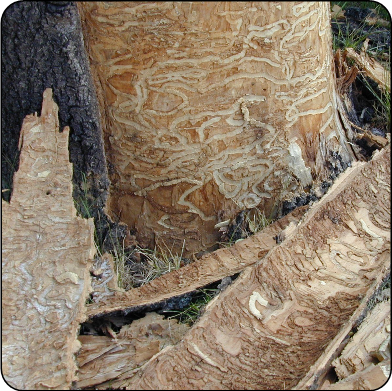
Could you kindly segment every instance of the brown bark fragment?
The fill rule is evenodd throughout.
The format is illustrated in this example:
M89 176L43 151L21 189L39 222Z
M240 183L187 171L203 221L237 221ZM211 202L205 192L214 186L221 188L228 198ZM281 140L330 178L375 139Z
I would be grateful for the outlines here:
M335 337L361 306L363 298L367 298L379 279L389 271L390 237L390 148L388 147L367 163L358 163L341 175L325 197L311 208L302 221L282 244L274 248L259 262L253 267L246 269L238 279L207 307L205 314L177 345L160 352L144 365L140 371L129 380L127 387L133 389L202 388L225 389L242 388L275 389L292 388L308 373L311 367L323 354L330 344L336 343Z
M52 98L52 91L48 89L44 91L41 117L30 115L24 119L20 139L21 152L19 168L14 177L14 190L10 205L2 200L2 271L3 275L2 290L2 332L3 374L9 385L18 389L68 389L75 377L76 366L73 355L80 347L77 337L79 324L85 320L85 302L90 289L89 264L95 252L93 240L94 222L77 217L72 198L72 166L69 161L68 150L68 127L59 134L58 109Z
M390 354L388 346L390 339L390 301L386 301L377 305L368 315L357 331L342 352L342 354L336 359L332 363L335 368L336 373L341 380L351 375L364 369L376 361L382 361L385 359L390 358Z
M145 317L135 321L130 325L123 326L115 339L104 336L83 335L79 336L79 340L83 345L77 357L79 367L77 387L94 387L102 389L122 387L122 377L127 379L130 373L136 372L139 367L164 348L179 342L189 327L182 324L178 324L176 320L163 319L163 316L155 313L148 313Z
M99 292L92 294L100 298L95 303L88 305L87 311L88 317L100 315L141 305L147 305L159 302L163 300L190 292L226 277L233 275L252 265L265 256L276 244L274 237L279 234L291 223L297 225L308 207L304 206L299 208L277 221L268 226L260 232L248 238L235 243L232 247L220 249L201 258L190 264L170 273L164 275L138 288L131 289L126 292L107 292L104 297Z

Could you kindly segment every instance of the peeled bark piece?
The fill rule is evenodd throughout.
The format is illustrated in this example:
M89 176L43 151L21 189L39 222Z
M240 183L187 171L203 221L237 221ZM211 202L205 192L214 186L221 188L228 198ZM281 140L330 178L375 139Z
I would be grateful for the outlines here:
M346 56L354 60L368 77L377 82L380 88L388 91L390 88L391 78L390 71L386 69L378 62L373 58L369 56L366 52L368 45L368 39L364 43L360 53L355 52L354 48L346 48Z
M164 317L155 313L148 313L145 317L135 321L131 324L122 327L115 339L104 336L83 335L79 336L79 340L83 345L77 357L79 366L77 388L93 387L101 389L114 388L121 388L122 381L122 377L129 378L129 373L136 372L140 366L165 347L176 344L183 336L190 326L182 324L178 324L177 320L169 319L164 319Z
M277 245L274 236L281 235L288 226L292 227L298 224L308 207L304 206L296 209L292 212L263 229L262 231L236 243L230 247L220 249L208 254L186 266L157 278L138 288L131 289L126 292L113 292L102 299L98 299L87 307L87 313L88 317L100 316L115 311L128 311L133 307L154 304L170 298L188 293L224 278L235 274L254 264L266 255L270 249Z
M329 2L152 2L78 2L83 29L101 107L106 151L110 167L111 188L108 203L108 213L119 218L137 232L137 238L143 247L154 247L153 240L172 244L180 252L185 238L185 254L208 248L218 240L217 232L214 228L220 214L229 219L241 209L258 206L269 215L279 201L301 194L306 188L329 178L331 165L342 171L354 157L338 117L332 59Z
M369 319L369 307L375 298L375 293L379 291L386 279L390 277L390 267L386 274L380 273L372 287L368 290L361 303L350 318L339 331L339 332L324 351L320 357L304 377L294 388L295 390L314 389L323 389L326 387L330 387L328 384L332 382L328 378L328 374L332 367L333 360L341 354L350 340L350 336L353 330L359 326L367 316ZM384 255L390 258L390 251ZM331 386L336 387L333 382ZM354 379L359 377L354 376ZM350 375L347 379L352 377Z
M340 176L325 197L311 208L301 223L281 245L275 247L256 266L248 269L214 301L208 306L204 315L179 344L161 352L150 360L126 385L131 389L285 389L291 389L303 378L318 359L322 359L324 350L331 344L335 343L334 338L361 306L362 298L368 298L375 284L390 270L390 150L388 146L368 163L357 163Z
M94 228L92 219L87 220L77 217L72 196L72 166L69 161L68 146L69 131L67 127L60 133L58 127L58 108L52 97L52 91L48 88L43 95L41 118L37 114L27 116L23 122L20 140L21 151L19 169L14 176L14 190L10 205L2 200L2 363L3 375L9 385L17 389L67 389L75 379L76 366L73 355L80 347L77 337L79 326L85 319L85 304L90 288L89 263L95 252L93 237Z
M380 363L377 365L372 364L361 371L357 372L341 381L326 386L321 389L325 390L351 390L349 391L358 390L376 390L380 388L387 383L390 377L390 361L389 359L384 362Z
M390 339L390 301L386 301L376 305L376 307L370 312L366 318L338 358L333 361L333 365L340 380L364 369L372 364L376 359L382 361L385 359L390 359L390 349L388 346Z

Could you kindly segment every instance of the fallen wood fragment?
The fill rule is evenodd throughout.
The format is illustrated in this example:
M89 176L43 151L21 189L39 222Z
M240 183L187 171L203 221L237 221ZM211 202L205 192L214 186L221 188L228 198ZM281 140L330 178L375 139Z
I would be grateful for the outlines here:
M87 310L88 317L101 316L111 312L128 310L133 307L144 305L149 305L190 292L226 277L240 272L262 258L277 244L274 237L282 232L291 223L296 226L308 207L303 205L281 219L268 226L260 232L246 239L240 241L231 247L221 249L206 255L192 263L168 274L162 276L138 288L131 289L126 292L120 292L112 291L112 295L108 294L97 302L88 305Z
M388 381L390 374L390 360L380 363L377 365L371 364L363 370L356 373L348 377L343 380L326 386L321 389L326 390L375 390L381 387Z
M267 389L289 389L299 385L301 379L312 384L312 365L323 360L324 351L332 344L337 342L333 340L361 307L380 281L390 271L390 148L386 147L381 153L377 153L370 163L357 163L340 176L324 198L312 206L302 221L282 244L271 249L269 253L254 266L246 269L237 280L208 305L204 315L176 346L166 348L152 358L124 384L130 389L164 389L171 388L202 389L234 389L238 388Z
M389 142L389 140L385 137L380 136L373 134L370 130L358 126L352 122L348 120L349 124L358 130L362 132L363 133L357 133L355 136L356 139L363 139L368 143L366 144L370 147L376 146L376 148L380 149L386 146Z
M86 335L79 336L79 340L83 345L77 357L78 367L79 365L77 388L94 387L102 389L121 387L122 377L132 372L136 372L139 367L164 348L179 342L189 327L183 324L178 324L176 320L170 319L164 319L164 317L155 313L149 313L145 317L135 321L130 325L123 326L115 339L106 336Z
M85 320L85 302L90 289L89 262L95 254L93 239L94 228L92 219L87 220L77 217L72 196L72 168L68 154L68 127L59 133L58 109L52 98L52 91L48 89L44 91L41 116L29 115L24 119L20 139L21 151L19 169L14 176L14 188L10 204L2 201L2 363L3 375L8 384L16 389L67 389L76 378L74 354L80 347L77 337L80 324Z
M373 80L376 81L379 86L380 87L387 90L390 90L390 86L391 80L390 71L384 68L381 64L371 57L366 53L368 45L368 38L363 45L360 53L358 53L352 48L346 48L345 53L347 57L353 59L359 66L365 74Z
M328 345L325 349L322 355L312 366L308 372L295 387L296 390L311 389L323 389L328 380L325 380L327 374L332 367L332 363L335 358L339 356L350 340L350 335L352 334L352 330L360 324L368 313L368 306L370 301L374 299L374 294L379 288L385 278L388 277L389 269L386 274L381 273L363 298L361 303L349 319L343 326L335 337ZM390 257L390 253L384 254L385 259L386 258Z
M390 342L390 301L386 301L376 305L376 306L368 315L350 341L344 349L341 355L332 362L336 372L340 380L344 379L351 375L364 369L376 361L382 361L386 359L390 359L390 352L388 346Z

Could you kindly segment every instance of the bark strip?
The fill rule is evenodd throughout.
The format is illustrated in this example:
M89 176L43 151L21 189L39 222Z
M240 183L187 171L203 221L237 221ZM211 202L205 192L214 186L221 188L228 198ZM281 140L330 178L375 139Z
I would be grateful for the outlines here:
M59 133L58 108L52 97L52 91L48 88L44 93L41 116L29 115L24 120L21 133L21 149L19 169L14 175L14 192L10 204L2 200L2 350L3 356L2 367L4 378L10 386L16 389L66 389L76 380L74 354L80 347L77 337L80 323L85 320L85 304L90 288L89 263L95 252L93 237L94 227L92 219L86 220L76 216L72 195L72 166L69 161L68 146L69 127Z
M266 255L270 249L277 245L275 236L284 235L284 231L287 226L293 227L298 223L308 208L306 205L298 208L289 214L268 226L260 232L236 243L231 247L219 249L186 266L151 281L147 284L130 290L126 292L115 292L96 303L88 305L87 310L88 317L100 316L117 311L128 311L137 306L150 305L190 292L219 280L227 276L231 276L254 264Z
M285 389L294 387L306 374L346 323L360 306L368 291L374 289L378 279L389 272L390 236L390 150L388 146L368 163L357 163L341 175L325 197L312 207L291 235L280 245L275 247L255 266L248 269L208 307L205 314L180 343L157 354L135 375L122 384L131 389L206 389Z

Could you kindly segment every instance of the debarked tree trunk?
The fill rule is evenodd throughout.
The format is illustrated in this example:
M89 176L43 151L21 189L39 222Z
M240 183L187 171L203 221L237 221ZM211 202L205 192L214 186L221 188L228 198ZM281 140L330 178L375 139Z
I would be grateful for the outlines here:
M108 212L137 230L139 242L147 246L160 239L181 249L185 238L186 252L207 248L217 241L216 223L232 216L241 209L259 207L268 215L276 215L282 201L316 188L347 167L354 157L338 115L331 41L329 2L164 2L150 3L128 2L82 2L78 4L103 118L104 139L111 183Z

